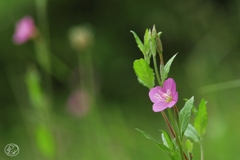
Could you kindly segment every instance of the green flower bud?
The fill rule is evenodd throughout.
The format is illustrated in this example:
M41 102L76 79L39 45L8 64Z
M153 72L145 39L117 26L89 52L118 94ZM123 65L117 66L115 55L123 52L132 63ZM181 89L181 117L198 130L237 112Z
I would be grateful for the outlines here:
M152 55L155 56L156 56L156 40L157 32L155 28L155 26L154 24L152 31L151 39L150 43L150 47Z
M193 148L193 144L188 138L185 144L187 149L189 153L192 153Z
M157 32L154 24L152 31L152 38L156 39L157 35Z
M162 41L161 43L160 37L162 32L159 32L157 37L156 38L156 42L157 50L159 54L162 54L163 52Z

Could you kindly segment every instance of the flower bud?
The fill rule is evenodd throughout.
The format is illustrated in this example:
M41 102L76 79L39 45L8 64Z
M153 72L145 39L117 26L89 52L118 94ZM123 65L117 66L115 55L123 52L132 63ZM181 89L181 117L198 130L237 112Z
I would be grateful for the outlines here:
M157 32L155 28L155 25L154 25L152 30L151 39L150 46L151 52L153 56L156 56L156 40Z
M78 118L82 117L87 114L90 108L90 99L89 95L86 91L82 90L78 90L74 92L73 92L68 99L67 104L67 108L71 115L75 116L76 117L80 117Z
M26 16L24 17L16 23L15 32L13 36L13 40L15 44L22 44L29 40L30 39L35 38L37 34L37 30L35 26L33 18L29 16Z
M156 39L157 35L157 32L154 24L152 31L152 38Z
M158 53L161 54L163 53L163 49L162 44L160 37L162 32L159 32L156 38L156 44Z
M92 45L94 40L94 36L92 31L90 27L86 25L79 25L81 26L77 26L70 29L69 34L69 39L72 47L77 50L81 51L86 49Z

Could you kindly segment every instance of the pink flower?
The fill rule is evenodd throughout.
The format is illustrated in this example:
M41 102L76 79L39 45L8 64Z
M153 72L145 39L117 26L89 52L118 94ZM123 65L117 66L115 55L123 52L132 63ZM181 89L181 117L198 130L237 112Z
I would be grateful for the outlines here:
M89 95L86 91L82 90L77 90L71 94L67 102L67 108L71 115L72 114L73 116L80 117L84 117L82 116L86 115L90 108L90 99Z
M15 32L13 36L13 41L17 44L22 44L28 40L34 37L36 33L36 28L34 24L34 20L30 16L26 16L24 17L19 21L17 23L15 28Z
M178 100L178 92L176 92L176 85L175 81L171 78L169 78L163 83L163 87L157 86L153 88L149 91L149 95L150 99L154 104L153 105L153 111L155 112L159 112L165 110L166 108L170 108L174 106Z

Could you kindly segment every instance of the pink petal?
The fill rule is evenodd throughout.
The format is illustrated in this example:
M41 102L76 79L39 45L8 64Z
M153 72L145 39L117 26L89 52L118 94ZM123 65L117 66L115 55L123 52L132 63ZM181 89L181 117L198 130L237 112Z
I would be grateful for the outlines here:
M172 96L172 100L177 102L178 100L178 92L177 92L173 95Z
M170 108L172 107L177 103L178 99L178 92L176 92L174 96L173 94L172 101L167 104L167 107Z
M176 103L176 101L172 101L168 103L167 106L168 108L172 108Z
M89 111L90 107L90 98L87 92L83 90L78 90L80 91L76 90L78 91L73 92L68 99L67 104L67 108L72 115L77 117L81 117L85 115Z
M159 102L153 104L153 111L156 112L160 112L166 109L167 107L168 109L167 103L163 101L159 101Z
M167 90L170 90L171 94L175 94L176 92L176 85L175 81L171 78L168 78L168 79L164 81L163 88L163 90L166 94Z
M25 42L33 36L35 31L35 27L34 22L32 18L33 17L27 16L21 19L21 20L17 22L15 32L13 37L13 41L17 44L21 44Z
M157 86L153 88L149 91L149 97L152 102L155 103L159 101L160 101L161 98L159 97L162 93L162 88L159 86Z

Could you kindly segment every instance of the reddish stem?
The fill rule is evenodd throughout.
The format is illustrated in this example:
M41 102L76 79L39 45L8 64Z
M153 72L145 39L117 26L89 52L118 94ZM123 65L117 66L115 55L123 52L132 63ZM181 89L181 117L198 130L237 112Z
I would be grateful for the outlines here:
M176 136L169 121L164 111L161 112L164 119L173 137L175 138Z

